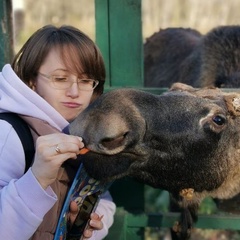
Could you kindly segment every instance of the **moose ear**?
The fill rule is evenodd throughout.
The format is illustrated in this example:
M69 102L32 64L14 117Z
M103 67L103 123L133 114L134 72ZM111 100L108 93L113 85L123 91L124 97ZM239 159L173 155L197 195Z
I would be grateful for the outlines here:
M173 83L169 90L172 91L182 91L193 92L196 90L191 86L183 83L177 82L175 83Z
M236 116L240 116L240 95L234 94L236 95L231 95L231 94L229 95L225 95L224 97L228 110L232 115Z

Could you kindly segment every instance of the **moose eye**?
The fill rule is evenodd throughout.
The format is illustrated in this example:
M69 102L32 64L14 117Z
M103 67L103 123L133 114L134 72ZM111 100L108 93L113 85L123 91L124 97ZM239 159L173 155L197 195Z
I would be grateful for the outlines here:
M220 115L217 115L212 118L213 122L220 126L224 125L226 122L226 118L225 117Z

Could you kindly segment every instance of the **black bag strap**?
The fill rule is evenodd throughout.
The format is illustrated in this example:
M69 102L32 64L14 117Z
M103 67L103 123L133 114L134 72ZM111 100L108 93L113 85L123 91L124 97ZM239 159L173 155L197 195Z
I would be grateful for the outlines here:
M0 113L0 119L4 120L11 124L17 133L22 143L24 149L25 157L25 161L26 163L25 168L25 172L28 170L31 165L32 164L35 151L34 143L32 135L28 125L23 119L16 114L15 113L11 113L7 112L9 113Z

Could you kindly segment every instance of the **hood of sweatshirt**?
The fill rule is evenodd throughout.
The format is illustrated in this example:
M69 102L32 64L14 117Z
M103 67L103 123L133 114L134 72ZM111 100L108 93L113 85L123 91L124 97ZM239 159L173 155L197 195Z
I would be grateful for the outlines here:
M65 127L68 125L68 121L65 120L60 113L59 113L46 101L35 92L31 89L20 79L18 77L13 70L9 63L3 67L1 74L0 75L0 112L11 112L36 118L45 121L52 126L61 131Z

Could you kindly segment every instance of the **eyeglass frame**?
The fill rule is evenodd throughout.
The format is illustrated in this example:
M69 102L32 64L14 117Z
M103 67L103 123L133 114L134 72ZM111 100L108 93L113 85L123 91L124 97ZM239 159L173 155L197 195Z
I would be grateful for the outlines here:
M94 90L97 86L98 86L99 82L98 80L86 78L82 78L82 79L77 77L76 81L72 81L71 85L69 87L65 88L59 88L55 87L54 83L55 83L53 79L51 78L58 76L60 77L62 75L49 75L39 72L38 73L39 75L48 79L53 83L53 87L56 89L61 90L65 90L71 87L73 83L75 83L80 84L78 83L82 80L90 80L88 81L92 80L90 81L95 82L95 84L90 90ZM79 90L84 90L80 88L79 89L79 84L78 86ZM65 77L68 78L70 79L70 77ZM85 90L85 91L89 91L89 90Z

